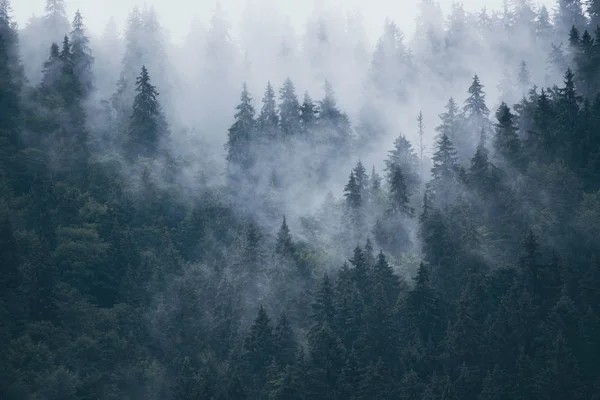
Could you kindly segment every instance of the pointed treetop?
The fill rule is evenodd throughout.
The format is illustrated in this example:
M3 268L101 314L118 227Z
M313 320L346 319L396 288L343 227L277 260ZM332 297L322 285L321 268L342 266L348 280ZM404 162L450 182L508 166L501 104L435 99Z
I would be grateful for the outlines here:
M468 90L469 96L465 102L464 111L468 117L476 117L481 118L489 116L489 110L485 102L485 94L483 91L484 86L480 82L479 78L477 74L475 74L471 85Z

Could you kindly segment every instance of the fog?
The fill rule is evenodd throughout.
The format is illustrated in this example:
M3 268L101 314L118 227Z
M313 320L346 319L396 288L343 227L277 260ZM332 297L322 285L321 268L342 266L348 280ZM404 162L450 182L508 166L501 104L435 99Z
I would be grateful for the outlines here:
M87 22L90 31L96 34L100 34L111 17L115 18L120 28L124 28L127 13L136 5L150 5L155 7L161 21L170 33L174 42L181 43L188 33L190 24L196 19L204 24L208 23L216 2L212 1L199 1L179 0L165 1L107 0L100 2L89 0L66 0L66 4L70 14L79 9L83 15L92 16ZM302 29L308 16L316 9L320 7L337 11L341 13L352 12L360 12L364 19L366 34L373 45L381 32L382 23L386 17L396 21L405 32L412 32L415 26L415 20L418 14L417 7L419 0L411 0L391 2L384 0L373 0L366 3L360 0L316 0L304 2L270 1L283 13L288 16L296 29ZM33 14L42 15L46 0L23 0L14 4L14 14L16 20L22 27ZM268 1L228 0L219 1L232 21L235 35L239 33L239 23L243 18L244 9L249 4L268 3ZM480 1L476 0L466 0L462 2L467 10L476 10L485 6L489 9L502 9L503 0ZM453 0L440 0L440 6L445 13L450 11ZM556 2L552 0L542 0L534 3L552 8Z
M211 185L225 184L227 129L232 125L243 82L247 87L258 116L267 82L272 85L276 99L285 80L290 77L300 103L305 92L317 104L324 96L324 82L331 84L336 108L349 117L351 135L357 143L353 151L328 161L327 174L316 180L303 172L309 165L340 151L298 143L291 155L284 152L271 155L266 166L256 166L257 183L242 190L245 194L234 198L240 209L274 231L278 217L285 213L297 234L307 239L299 221L318 212L329 194L340 199L350 171L360 159L367 168L383 173L384 161L396 138L403 134L417 150L418 135L417 116L423 112L423 148L426 158L431 157L437 127L449 97L453 97L461 111L474 75L478 75L487 95L487 105L493 112L503 100L510 104L518 102L532 84L545 88L561 81L563 70L549 68L548 57L556 37L544 36L543 27L534 32L527 29L535 20L534 4L529 1L442 3L438 6L430 0L396 3L389 7L379 0L370 3L322 1L302 6L266 0L207 2L136 2L132 0L114 2L68 1L51 13L44 10L45 0L13 4L21 32L21 53L30 84L38 83L52 40L60 43L76 9L82 14L92 56L95 90L88 101L88 123L95 146L105 154L117 154L111 150L118 144L119 121L126 121L134 97L133 86L141 65L146 65L170 127L173 155L187 161L178 178L192 195L198 192L198 175ZM280 174L285 175L286 189L278 195L276 212L266 212L263 206L264 196L273 196L270 186L276 164ZM525 62L531 79L519 87L517 76L520 63ZM418 252L414 222L406 224L414 250ZM473 141L458 151L472 155L479 133L472 133ZM427 159L421 167L423 183L429 179ZM499 33L507 22L514 24L509 35ZM340 257L352 247L349 243L335 255ZM416 191L413 204L421 202ZM127 178L138 173L123 172ZM320 221L327 226L333 221Z

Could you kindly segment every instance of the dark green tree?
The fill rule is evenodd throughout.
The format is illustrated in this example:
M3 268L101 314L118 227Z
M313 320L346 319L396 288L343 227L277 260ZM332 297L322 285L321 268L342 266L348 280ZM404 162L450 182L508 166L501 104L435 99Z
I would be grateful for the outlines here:
M72 25L72 29L70 35L74 73L78 81L82 93L82 97L86 98L94 88L94 79L92 70L94 59L91 54L91 50L89 46L89 39L86 33L83 22L83 18L78 9L75 15Z
M149 73L145 66L143 66L140 75L136 81L136 94L133 105L133 112L131 116L126 144L126 148L127 154L130 159L134 159L139 156L152 158L157 156L162 146L166 145L165 141L168 140L169 134L167 124L160 105L157 98L159 94L156 89L151 83Z
M299 134L302 126L301 113L301 107L297 98L294 85L290 78L287 78L279 92L280 96L279 112L280 116L280 128L285 136L291 136Z

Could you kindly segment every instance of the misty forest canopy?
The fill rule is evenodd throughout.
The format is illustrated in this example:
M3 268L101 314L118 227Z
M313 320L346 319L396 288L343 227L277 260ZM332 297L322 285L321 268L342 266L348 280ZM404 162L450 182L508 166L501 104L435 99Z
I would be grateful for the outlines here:
M206 30L196 23L183 46L170 44L152 8L133 8L121 37L112 21L100 37L91 35L80 11L69 17L63 0L48 0L44 13L18 28L8 0L0 0L0 399L286 399L598 399L600 391L600 155L600 1L559 0L553 13L526 0L506 2L503 10L468 12L457 2L446 17L433 1L421 0L416 30L410 41L393 21L385 21L382 36L372 50L365 45L358 16L341 22L325 12L313 14L302 35L248 8L241 39L234 39L223 11L218 6Z

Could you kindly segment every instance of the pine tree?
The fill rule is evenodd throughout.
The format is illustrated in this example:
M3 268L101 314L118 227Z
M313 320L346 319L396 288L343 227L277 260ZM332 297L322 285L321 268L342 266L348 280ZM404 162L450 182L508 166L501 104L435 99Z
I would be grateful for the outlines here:
M280 126L284 135L289 137L300 133L301 125L301 108L296 95L294 85L289 77L287 78L283 86L280 90L280 100L281 102L279 106L280 120Z
M389 264L382 250L377 257L376 263L374 264L371 281L373 286L381 285L387 297L387 301L389 305L394 305L396 304L401 291L405 283L400 281L399 277L394 273L393 269Z
M375 197L380 191L381 187L381 178L377 172L376 173L375 168L373 165L371 175L369 179L369 184L370 194L371 198Z
M462 121L459 112L458 106L452 96L448 101L445 107L447 111L439 115L440 121L441 119L441 124L435 128L435 130L439 136L446 135L454 143L457 139L461 133L462 125Z
M463 112L465 116L468 132L465 132L461 135L457 135L455 139L451 139L459 151L459 155L464 154L461 158L465 158L473 153L473 147L474 139L482 130L487 131L488 127L487 119L489 114L489 110L485 101L485 94L483 91L484 86L480 82L479 77L475 74L471 85L468 90L469 96L466 100L463 108Z
M364 166L360 160L359 160L356 166L353 171L356 179L356 182L361 192L361 197L363 198L364 202L368 202L369 184L369 179L367 175L366 170Z
M536 21L535 32L536 30L536 38L544 40L549 41L552 34L553 28L549 12L546 6L542 5L539 10L538 15Z
M277 114L275 95L274 90L270 82L268 82L264 94L262 101L262 106L259 114L257 118L257 129L259 130L260 136L266 140L272 140L278 138L278 130L279 118Z
M324 83L325 96L319 103L319 111L318 124L321 129L320 134L322 135L321 142L331 147L331 157L336 158L347 155L350 150L351 140L351 129L349 117L338 108L334 92L332 86L328 80Z
M312 307L313 311L311 317L314 323L311 333L322 326L324 324L332 325L335 317L334 292L332 284L328 274L325 274L319 289L315 295Z
M43 21L45 32L50 40L56 41L63 37L69 30L69 24L66 11L65 0L46 0L45 13L43 17Z
M400 166L394 165L392 168L389 184L390 188L390 198L392 205L392 211L402 213L410 216L414 216L414 209L409 204L409 199L407 191L407 187L405 182L404 175Z
M302 129L305 135L306 134L314 129L317 119L318 114L316 105L314 103L308 93L305 93L302 104L300 108L300 114Z
M395 165L401 168L408 192L410 194L414 193L420 185L421 181L419 174L419 161L418 157L414 151L410 142L406 139L404 135L400 135L394 142L394 148L389 152L388 157L385 161L386 167L386 173L388 182L391 182L392 175Z
M433 164L431 171L432 173L432 178L427 187L436 195L436 200L441 200L440 196L451 202L453 198L452 194L458 181L458 162L455 147L446 134L442 134L437 143L437 149L432 158Z
M93 89L93 75L92 68L94 59L91 54L91 51L89 47L89 38L87 37L83 23L83 18L78 10L74 18L70 35L71 41L72 56L75 75L77 78L82 91L82 95L84 98L88 96Z
M421 111L417 119L418 125L419 147L419 156L421 168L423 168L424 158L425 145L424 142L424 125L423 114Z
M264 377L267 367L271 364L274 354L273 329L271 325L271 321L264 308L260 306L256 317L244 341L244 349L246 352L246 358L253 375L260 378Z
M530 78L530 74L527 65L525 61L521 61L518 72L517 77L518 84L520 85L521 89L521 90L525 90L529 87L531 83Z
M8 160L8 156L14 152L19 145L19 135L22 113L20 94L24 83L24 74L19 55L18 36L16 25L9 14L10 12L10 3L6 0L0 1L0 124L2 128L0 131L0 157L4 160Z
M285 257L289 257L293 256L295 252L295 248L289 228L286 222L286 219L284 215L280 229L277 235L276 249L276 253L281 255Z
M128 136L126 146L127 154L129 158L133 159L138 156L151 157L155 157L158 153L161 146L168 137L168 128L162 112L160 104L156 98L159 94L151 83L149 73L145 66L143 65L141 73L136 82L136 95L133 105L133 112L130 120Z
M497 122L495 126L494 147L496 157L501 161L507 162L511 165L516 167L520 166L521 161L521 143L517 133L517 128L514 121L515 117L506 103L502 103L496 113Z
M564 38L571 28L573 27L582 32L586 25L586 19L584 15L582 1L580 0L558 0L558 7L555 19L555 24L559 38Z
M273 336L274 357L278 365L282 366L293 365L296 358L297 349L297 345L293 331L286 314L282 313L279 318L274 329Z
M49 95L55 93L53 92L59 89L57 83L60 82L60 78L62 70L62 65L60 53L60 49L57 43L53 42L51 46L48 59L44 62L43 69L43 75L41 83L41 89Z
M253 162L251 147L254 136L256 122L254 118L255 111L252 105L252 99L248 92L246 84L244 84L240 99L240 103L236 108L235 121L228 131L228 140L226 145L227 153L227 161L232 165L243 170L247 170L252 166Z
M468 90L469 96L465 102L465 104L462 111L466 114L467 118L475 118L481 120L489 115L489 110L486 105L485 100L485 94L483 91L483 85L481 84L478 76L474 75L472 83Z
M361 188L358 183L356 177L354 170L352 170L350 174L349 180L344 189L344 196L346 199L346 203L350 208L355 210L361 207L363 203L362 192Z

